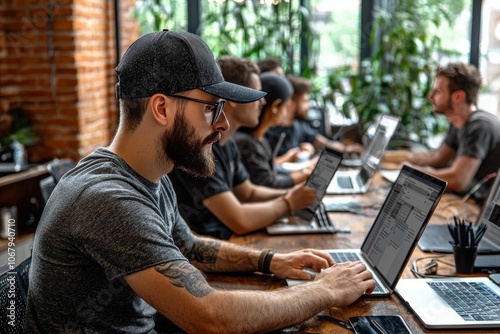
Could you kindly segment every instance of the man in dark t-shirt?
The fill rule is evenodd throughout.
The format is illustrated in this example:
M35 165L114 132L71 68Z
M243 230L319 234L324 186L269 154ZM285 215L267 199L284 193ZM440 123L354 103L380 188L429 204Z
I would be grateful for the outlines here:
M214 173L212 146L229 127L224 111L224 103L246 103L263 98L263 92L225 82L211 51L199 36L183 31L164 31L144 35L134 42L125 53L116 69L118 75L117 96L120 101L120 120L118 130L109 147L100 148L82 160L60 180L48 201L36 231L31 261L24 333L36 334L99 333L158 333L159 329L154 317L161 315L165 320L160 333L265 333L293 326L310 318L322 310L351 304L365 292L373 292L374 282L370 273L361 262L335 263L327 253L311 249L286 253L277 253L270 249L260 250L193 234L179 213L175 193L167 175L177 165L201 177ZM281 278L314 279L304 268L311 268L318 272L313 281L290 289L270 291L216 289L207 282L202 272L260 272Z
M457 62L437 69L434 87L428 96L432 103L434 112L445 115L450 124L447 135L439 149L435 152L414 154L409 158L408 162L415 165L422 166L428 172L447 181L448 185L447 189L462 195L473 190L472 197L481 203L486 197L488 190L488 186L481 186L482 182L493 176L500 166L500 122L497 116L476 108L477 97L481 86L481 76L475 66ZM477 185L477 189L472 188Z

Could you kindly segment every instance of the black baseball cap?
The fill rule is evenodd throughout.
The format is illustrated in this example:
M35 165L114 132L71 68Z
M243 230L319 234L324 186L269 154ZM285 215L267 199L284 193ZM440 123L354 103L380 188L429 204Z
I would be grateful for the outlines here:
M198 89L223 99L240 103L248 103L261 99L267 93L257 90L224 81L224 79L219 66L212 52L204 41L197 35L184 31L175 31L163 30L163 31L146 34L137 39L126 51L116 69L118 80L116 87L116 94L118 99L132 99L149 97L157 93L170 95L189 90Z

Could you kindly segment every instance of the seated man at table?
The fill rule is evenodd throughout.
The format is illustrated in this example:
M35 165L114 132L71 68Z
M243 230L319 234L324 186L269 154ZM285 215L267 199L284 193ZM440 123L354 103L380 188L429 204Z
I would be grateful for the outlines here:
M315 192L302 183L287 189L274 189L269 187L256 185L252 183L241 159L240 153L233 136L237 129L243 126L250 127L256 127L264 99L243 105L229 101L225 107L225 113L230 125L229 130L222 133L220 140L212 145L216 164L215 172L212 176L204 178L196 177L178 167L169 175L177 195L180 213L194 231L200 234L212 236L221 239L229 239L233 233L241 235L264 228L292 211L307 207L315 200ZM226 81L246 86L254 89L261 90L261 84L258 67L249 60L236 57L223 56L218 60L224 77Z
M285 162L293 161L302 156L310 156L316 152L322 150L323 146L328 146L336 150L348 153L359 153L363 151L362 145L356 144L351 144L347 145L339 141L332 140L324 136L307 123L308 114L310 107L310 99L309 95L312 90L312 84L307 78L290 75L286 75L292 85L293 91L291 102L288 107L288 112L284 118L281 125L270 128L266 135L266 137L273 149L276 146L282 133L287 134L278 150L278 157L275 161L279 164Z
M425 171L448 182L447 189L462 195L469 191L480 181L496 172L500 166L500 122L497 116L488 112L477 109L476 104L482 80L479 72L475 66L458 62L449 64L436 70L436 79L433 88L429 94L429 98L432 102L433 112L445 115L449 123L449 128L444 141L437 151L413 154L408 159L409 163L418 166L422 166ZM488 187L482 186L471 196L480 203L484 200L487 194Z
M211 175L215 169L211 146L229 126L223 110L225 100L246 103L263 97L261 92L225 82L211 51L198 36L185 32L163 31L144 35L129 47L116 69L118 75L117 96L120 100L120 119L118 131L109 147L99 149L83 159L59 181L46 206L35 237L32 259L26 315L26 333L156 333L154 318L157 311L173 323L167 332L214 333L263 333L300 323L327 308L349 305L366 292L370 293L374 287L372 276L360 262L335 264L327 254L312 249L284 254L275 254L269 250L262 251L192 234L179 214L173 189L167 175L175 165L201 176ZM274 273L277 277L311 278L304 267L311 267L319 272L314 281L298 287L269 291L226 291L216 289L209 285L201 271Z

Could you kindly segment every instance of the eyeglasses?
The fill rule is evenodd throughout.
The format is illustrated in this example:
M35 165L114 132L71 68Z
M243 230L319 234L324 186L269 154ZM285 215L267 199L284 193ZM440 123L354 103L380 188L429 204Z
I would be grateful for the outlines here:
M215 125L218 120L223 112L224 110L226 100L222 99L221 100L217 102L207 101L191 98L185 96L177 95L166 95L168 96L181 99L212 106L211 111L213 114L212 118L211 125Z

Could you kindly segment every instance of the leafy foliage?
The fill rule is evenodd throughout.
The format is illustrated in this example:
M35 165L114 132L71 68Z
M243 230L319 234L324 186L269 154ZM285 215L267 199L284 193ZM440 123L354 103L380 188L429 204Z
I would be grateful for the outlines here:
M314 73L315 61L310 55L319 53L314 51L318 48L317 36L310 23L310 12L304 7L298 5L298 1L280 2L276 5L262 5L259 0L251 0L243 2L227 1L221 3L208 3L203 11L201 36L205 40L216 56L223 55L233 55L250 58L254 61L275 56L280 57L285 71L289 73L297 73L309 77ZM308 52L305 58L300 59L300 49L302 41L306 43ZM302 61L303 73L299 67Z
M311 77L315 71L319 46L318 37L311 25L310 12L304 7L299 5L299 1L281 1L276 5L262 5L259 0L248 0L243 2L231 1L217 2L201 1L201 26L198 32L210 47L216 57L223 55L231 55L250 58L255 61L269 57L280 57L284 68L286 72ZM187 9L186 2L174 0L138 0L135 11L135 16L139 21L142 34L167 28L175 30L181 29L186 31L187 23L186 17ZM308 51L301 56L300 47L305 47Z
M402 126L398 135L404 139L423 141L431 135L445 130L447 123L432 114L427 96L432 86L437 53L450 53L442 48L439 29L444 24L452 25L463 10L467 0L396 0L385 2L394 6L390 8L376 8L374 26L371 33L370 41L373 52L371 57L363 61L357 69L351 65L333 69L324 77L318 77L319 36L312 25L310 12L297 1L281 1L276 5L262 5L260 0L216 2L201 1L201 25L199 32L217 57L224 54L250 58L255 61L273 56L281 57L284 71L310 78L314 84L313 99L324 107L330 102L348 116L353 110L357 113L360 123L366 128L381 112L400 116ZM174 0L138 0L135 13L141 24L143 33L166 28L173 29L187 29L186 17L187 7L186 2ZM303 47L308 52L300 52Z
M35 133L30 123L29 118L23 111L22 109L18 108L12 111L12 118L8 132L0 141L0 147L9 147L15 141L16 141L26 146L30 146L38 142L39 138Z
M349 68L335 69L348 78L348 88L344 87L338 73L332 72L327 76L332 90L331 96L341 96L343 100L339 107L342 112L347 115L351 109L356 110L360 121L365 128L372 123L377 115L386 113L400 117L402 126L398 135L404 139L423 141L434 133L442 132L447 124L433 115L427 97L432 87L437 62L434 56L440 49L439 27L444 23L451 25L463 9L463 1L453 2L453 6L444 6L441 0L394 0L394 8L376 8L374 25L370 38L370 43L374 51L369 59L362 61L357 74Z

